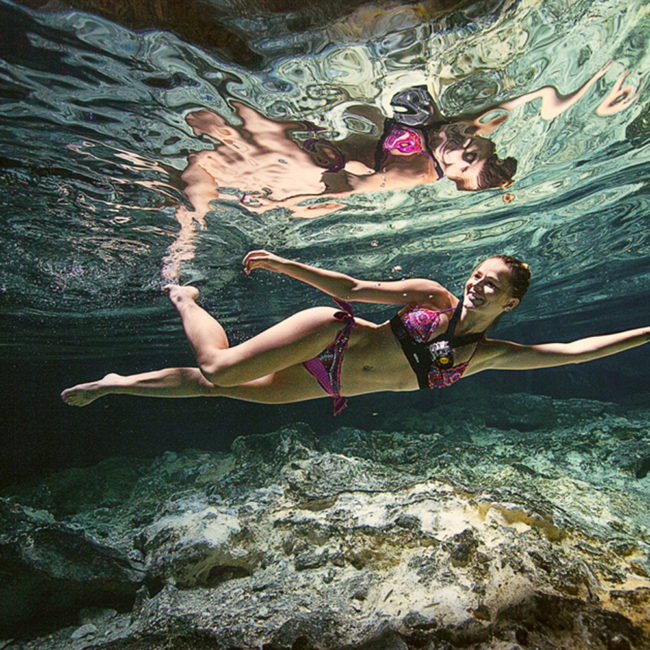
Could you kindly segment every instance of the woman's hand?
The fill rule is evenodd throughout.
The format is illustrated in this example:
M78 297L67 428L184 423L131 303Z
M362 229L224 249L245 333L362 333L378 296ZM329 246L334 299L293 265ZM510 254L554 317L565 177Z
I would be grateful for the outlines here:
M242 263L244 267L244 272L248 275L255 269L263 269L275 272L279 272L283 265L290 261L286 259L264 250L256 250L254 251L250 251L244 258Z
M640 90L631 85L622 86L630 71L624 71L618 78L613 88L607 96L596 109L596 113L601 116L612 115L627 108L636 100L640 93Z

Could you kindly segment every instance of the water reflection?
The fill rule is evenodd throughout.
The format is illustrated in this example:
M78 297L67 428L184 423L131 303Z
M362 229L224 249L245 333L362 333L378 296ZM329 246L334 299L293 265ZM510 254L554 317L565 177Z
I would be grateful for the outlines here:
M335 40L353 42L385 37L394 51L400 40L406 41L407 47L414 38L411 28L428 19L438 19L464 4L466 0L441 0L409 3L408 7L385 2L372 3L367 0L302 0L299 4L293 0L159 0L152 2L129 0L66 0L65 7L97 15L133 30L160 30L173 32L185 41L190 42L208 51L215 52L250 69L262 69L269 55L280 49L286 54L289 49L305 54L322 46L322 32ZM57 0L16 0L18 4L47 13L61 11L61 3ZM473 16L499 14L499 3L487 3L485 7L473 9ZM407 29L405 34L394 33Z
M362 126L343 139L337 140L323 128L308 122L270 120L242 102L231 102L240 125L233 125L214 111L204 109L190 113L185 117L195 136L212 140L212 148L191 154L181 177L191 208L182 204L175 212L180 231L164 262L163 275L168 279L177 279L181 264L193 258L196 238L195 227L204 228L206 216L214 200L236 202L250 212L261 213L282 207L298 218L322 217L343 208L342 199L354 194L403 190L445 179L452 181L460 192L511 187L518 163L514 157L499 158L493 142L487 137L504 124L513 110L540 99L539 115L545 121L553 120L581 100L612 65L610 61L573 92L562 94L554 86L546 86L484 109L452 117L444 116L425 85L397 91L391 101L392 115L386 116L376 105L360 104L345 107L345 120ZM638 89L624 83L629 72L623 71L594 111L601 116L612 115L629 107L638 97ZM511 192L502 197L507 204L515 198Z

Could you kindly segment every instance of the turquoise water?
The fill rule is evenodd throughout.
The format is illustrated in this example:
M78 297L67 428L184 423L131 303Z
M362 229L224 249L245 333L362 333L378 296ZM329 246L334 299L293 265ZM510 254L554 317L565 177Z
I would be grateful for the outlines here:
M446 390L361 396L335 419L329 399L276 407L222 400L159 400L113 395L77 410L58 399L62 388L105 375L195 364L176 313L160 290L168 281L192 282L201 289L201 303L224 323L234 344L301 308L330 302L322 293L283 276L242 273L241 258L256 247L366 279L431 276L458 293L475 262L495 253L514 254L531 264L534 280L523 303L499 323L496 335L525 343L571 339L648 324L649 309L649 5L641 0L505 0L413 3L257 0L67 0L0 1L0 423L0 647L74 647L155 644L176 629L183 648L204 631L206 645L228 636L228 647L262 646L232 639L255 624L287 638L263 647L313 647L293 623L314 612L313 646L328 647L321 614L342 597L355 613L334 626L355 628L362 615L421 647L428 640L450 646L446 634L470 621L464 648L480 629L495 643L559 647L591 642L617 648L647 635L647 585L650 572L648 346L584 365L517 373L481 373ZM414 162L398 180L387 171L365 174L396 92L425 85L446 120L504 121L488 135L500 157L518 159L512 187L461 192L449 178L434 182ZM360 533L359 558L371 555L366 537L391 557L384 567L347 562L308 568L312 541L347 539L348 519ZM293 596L281 621L257 605L242 615L235 601L278 604L277 592ZM382 586L380 602L342 587L366 575ZM437 600L459 587L451 622L443 622ZM237 538L210 538L226 509ZM359 305L359 314L378 321L392 315L392 307ZM175 580L196 564L204 576L195 584ZM260 566L238 566L246 552L262 559ZM527 595L549 596L536 615ZM391 579L405 599L393 608ZM297 569L269 580L265 570ZM328 598L308 600L307 584Z
M475 262L495 252L517 255L531 264L534 283L524 303L500 325L499 334L524 342L561 339L643 325L648 321L648 196L650 123L648 116L648 6L641 1L466 2L436 14L428 3L399 6L371 5L281 11L223 3L201 33L238 35L223 44L196 37L184 23L176 34L153 26L140 30L81 11L38 11L0 1L0 126L1 246L0 273L1 346L8 392L14 396L9 447L17 454L26 435L44 467L56 464L56 441L80 429L90 441L100 419L129 424L120 440L150 453L146 435L128 419L110 420L110 406L96 406L88 416L67 411L56 401L60 388L113 370L129 372L191 361L177 317L159 290L170 279L198 283L205 307L221 318L235 343L299 308L328 302L321 294L294 281L263 274L247 277L239 270L242 257L251 248L268 248L289 257L367 278L432 276L457 292ZM247 192L276 199L287 185L308 181L281 176L285 143L257 157L241 148L242 164L224 172L218 195L203 212L186 196L184 172L200 152L223 151L223 143L192 130L192 117L205 108L236 130L253 151L264 133L244 130L237 106L251 107L264 127L283 121L316 124L331 143L376 135L363 110L388 114L394 92L425 83L446 117L480 111L548 85L569 96L611 61L611 65L571 107L552 119L543 119L540 98L510 111L504 124L490 135L500 156L517 157L518 168L512 188L460 193L449 179L393 191L361 192L341 199L338 211L305 220L305 207L257 209ZM512 390L643 399L648 354L643 349L577 369L506 378L492 375L471 382L482 390ZM177 445L187 421L166 419L170 413L198 413L197 420L209 420L220 407L117 401L124 413L148 411L178 433ZM607 115L596 112L625 73L631 96ZM328 418L329 405L324 402L271 417ZM383 319L385 308L367 306L364 315ZM375 410L373 401L360 400L359 417ZM306 199L311 206L332 197ZM240 418L235 407L227 417Z

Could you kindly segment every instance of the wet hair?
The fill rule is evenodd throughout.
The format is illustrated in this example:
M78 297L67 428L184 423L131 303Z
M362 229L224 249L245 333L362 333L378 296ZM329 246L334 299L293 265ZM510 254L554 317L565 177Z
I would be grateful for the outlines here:
M487 155L483 167L478 175L477 182L478 190L500 187L504 189L512 185L514 175L517 168L517 160L512 157L501 159L496 155L496 145L488 138L475 135L477 128L461 121L447 124L443 126L438 124L426 128L427 146L430 152L435 150L440 131L444 130L448 146L453 149L462 149L466 139L471 136L481 140L488 146ZM462 181L455 181L458 189L463 190L468 189Z
M501 160L496 154L493 154L486 159L483 167L478 176L477 183L480 190L499 187L505 189L511 185L517 168L517 160L511 156Z
M511 290L513 297L521 300L527 291L531 277L531 270L527 264L512 256L499 254L492 256L488 259L499 259L507 265L511 274Z

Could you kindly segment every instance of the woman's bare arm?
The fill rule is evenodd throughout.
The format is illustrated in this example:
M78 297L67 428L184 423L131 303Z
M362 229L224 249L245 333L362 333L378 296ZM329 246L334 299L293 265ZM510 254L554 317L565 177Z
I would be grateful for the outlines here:
M517 98L507 101L500 105L500 108L510 111L537 98L541 98L540 116L545 120L550 120L556 117L579 101L596 82L600 78L604 75L613 63L610 61L598 71L578 89L571 93L564 95L560 94L554 86L545 86L535 91L523 95Z
M444 308L452 306L453 296L437 282L426 279L414 279L382 282L360 280L342 273L322 269L286 259L262 250L249 252L243 260L245 273L249 274L252 270L261 268L286 275L310 285L329 295L345 301L351 301L384 304L419 304L428 303Z
M508 341L488 341L483 354L478 359L478 370L522 370L542 368L581 363L616 354L647 343L650 339L650 326L615 333L579 339L568 343L550 343L534 345L522 345Z
M545 120L552 120L571 107L581 99L596 82L609 70L614 62L610 61L574 92L563 95L553 86L546 86L491 107L483 111L479 115L466 121L477 127L476 135L487 135L493 131L507 119L507 114L501 114L488 121L482 119L494 110L500 110L509 112L535 99L541 99L540 116ZM596 110L598 115L609 115L623 110L636 100L640 92L630 85L623 87L623 83L628 75L627 70L619 76L608 96L601 103Z

